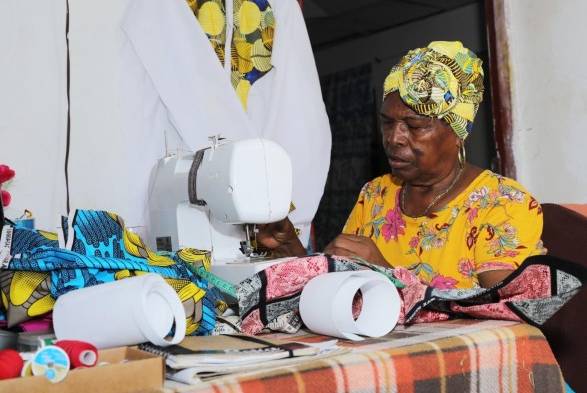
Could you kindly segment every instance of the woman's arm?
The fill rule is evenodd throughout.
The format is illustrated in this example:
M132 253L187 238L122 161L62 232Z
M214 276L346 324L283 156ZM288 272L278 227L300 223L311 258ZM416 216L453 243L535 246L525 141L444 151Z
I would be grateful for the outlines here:
M514 271L510 270L494 270L478 274L478 278L480 286L484 288L490 288L502 281Z

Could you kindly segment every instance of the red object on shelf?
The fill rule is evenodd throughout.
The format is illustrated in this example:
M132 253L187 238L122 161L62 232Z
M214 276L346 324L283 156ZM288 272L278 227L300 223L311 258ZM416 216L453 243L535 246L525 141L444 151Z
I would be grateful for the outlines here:
M15 176L15 171L10 168L9 166L2 164L0 164L0 184L5 182L11 179Z
M24 364L24 362L18 351L10 349L6 349L4 350L0 350L0 380L19 377Z
M10 193L9 192L4 190L0 190L1 202L3 206L7 207L10 203L12 198Z
M0 190L0 229L3 225L4 219L4 211L3 207L8 206L10 203L12 198L9 192L4 190ZM12 179L15 175L15 171L8 166L0 163L0 189L2 184Z

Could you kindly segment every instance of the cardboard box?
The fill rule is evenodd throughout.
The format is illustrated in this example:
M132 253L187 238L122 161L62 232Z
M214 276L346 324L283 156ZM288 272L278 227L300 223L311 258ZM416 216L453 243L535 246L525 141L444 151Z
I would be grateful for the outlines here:
M125 393L148 392L162 392L165 375L165 370L163 358L154 355L134 348L123 347L99 351L99 362L107 362L111 364L90 368L70 370L66 378L58 383L52 383L42 376L17 378L0 381L0 393L81 393Z

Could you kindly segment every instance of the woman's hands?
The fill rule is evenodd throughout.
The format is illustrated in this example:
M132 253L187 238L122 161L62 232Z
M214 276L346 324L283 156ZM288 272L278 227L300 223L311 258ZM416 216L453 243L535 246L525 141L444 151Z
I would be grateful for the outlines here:
M306 250L301 243L296 233L293 224L286 218L278 222L256 226L259 230L256 235L257 243L259 247L271 250L274 257L300 256L306 256ZM371 238L353 235L341 234L334 239L323 251L328 254L347 257L359 257L371 263L385 267L392 267L385 259Z
M345 234L341 234L334 239L323 251L327 254L349 257L359 257L371 263L385 267L390 268L392 267L386 260L370 237Z
M259 230L256 235L257 244L261 247L272 251L272 256L276 257L299 256L306 256L306 250L301 243L290 220L286 217L285 219L274 223L260 225L256 226Z

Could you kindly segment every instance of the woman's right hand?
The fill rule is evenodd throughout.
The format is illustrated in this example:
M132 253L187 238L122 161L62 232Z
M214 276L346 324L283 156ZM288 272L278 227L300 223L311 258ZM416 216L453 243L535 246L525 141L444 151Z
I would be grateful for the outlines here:
M287 217L277 222L267 224L257 225L258 231L256 235L257 245L258 247L271 250L273 257L302 256L306 256L306 250L301 243L297 235L294 227L290 220Z

